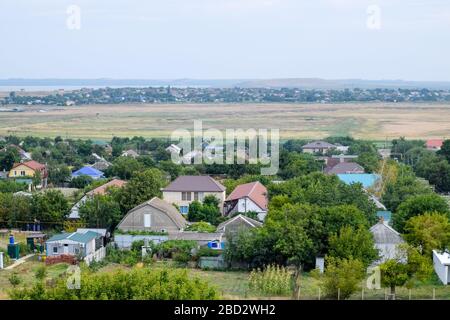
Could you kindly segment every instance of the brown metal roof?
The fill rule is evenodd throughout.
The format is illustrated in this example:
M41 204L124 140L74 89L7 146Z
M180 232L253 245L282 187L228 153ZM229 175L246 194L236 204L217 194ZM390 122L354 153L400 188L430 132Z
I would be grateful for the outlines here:
M163 189L163 191L186 192L221 192L225 191L225 187L221 184L213 179L212 177L208 176L180 176L173 181L170 185Z
M226 200L227 201L231 201L240 199L245 197L249 198L263 210L267 210L268 201L267 198L268 193L266 187L258 181L254 182L240 185L236 187Z

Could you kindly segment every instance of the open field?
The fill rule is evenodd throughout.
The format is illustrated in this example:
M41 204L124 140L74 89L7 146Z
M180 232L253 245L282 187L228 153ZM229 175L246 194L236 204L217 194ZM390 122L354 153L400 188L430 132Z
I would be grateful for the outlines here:
M16 134L54 137L59 135L78 138L109 139L113 136L121 136L168 137L172 131L179 128L192 129L194 120L202 120L204 128L212 127L222 130L228 128L279 128L281 138L319 138L331 135L351 135L356 138L376 140L382 140L404 136L408 138L441 138L450 136L450 104L378 103L349 103L344 104L178 104L160 105L156 104L138 105L94 105L70 107L53 107L43 106L19 107L27 111L21 112L0 112L0 135Z

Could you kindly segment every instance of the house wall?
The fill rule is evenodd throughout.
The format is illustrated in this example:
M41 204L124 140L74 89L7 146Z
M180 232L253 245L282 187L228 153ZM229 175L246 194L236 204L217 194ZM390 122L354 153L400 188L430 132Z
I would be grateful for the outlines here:
M52 242L47 242L46 245L47 256L56 256L66 254L77 256L81 254L82 257L84 257L95 252L95 239L94 239L84 245L84 246L80 243L69 240L64 240ZM64 252L64 248L67 243L67 252ZM58 251L54 253L53 248L56 247Z
M132 245L133 242L141 240L147 240L153 242L154 244L158 244L167 240L169 236L156 236L134 235L126 235L116 234L114 237L114 243L117 244L118 248L123 249L130 249Z
M194 201L194 192L191 192L191 199L190 201L184 200L182 200L182 192L164 191L163 192L163 200L171 204L175 204L178 206L187 206ZM203 197L200 197L199 202L203 201L204 197L208 196L209 195L213 195L217 198L218 198L220 202L219 205L220 211L223 212L223 204L225 200L226 196L225 191L221 192L203 192Z
M239 199L237 207L238 207L238 212L242 212L243 213L252 211L258 213L265 212L265 210L263 210L255 203L250 199L247 197Z
M15 168L11 169L8 176L11 177L21 177L25 176L28 177L32 177L35 175L35 171L28 167L24 165L20 165ZM22 176L21 172L24 171L24 173Z
M433 261L434 269L439 278L443 284L447 285L449 283L450 277L450 268L442 263L439 258L435 251L433 251Z
M396 244L375 244L375 248L379 250L379 254L381 258L380 257L379 263L382 263L388 260L392 259L396 259L398 256L398 245Z
M118 229L126 231L148 231L159 232L163 231L168 232L176 232L180 230L170 217L164 212L150 205L145 206L127 214L120 224L118 225ZM150 214L150 227L144 227L144 214Z

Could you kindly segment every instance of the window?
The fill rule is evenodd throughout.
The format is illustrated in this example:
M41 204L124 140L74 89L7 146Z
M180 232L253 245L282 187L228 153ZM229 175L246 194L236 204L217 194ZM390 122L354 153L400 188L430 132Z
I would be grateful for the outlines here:
M202 201L203 199L203 192L194 192L194 200L197 201Z
M189 213L188 212L189 207L187 206L180 206L180 213L185 214Z
M182 192L182 200L185 201L191 201L191 192Z
M77 256L80 252L79 248L75 248L74 251Z
M26 172L25 171L21 171L20 174L21 176L25 176L26 174Z
M55 247L53 247L53 253L58 253L58 249L55 245Z
M144 214L144 227L146 228L150 228L151 226L151 214Z

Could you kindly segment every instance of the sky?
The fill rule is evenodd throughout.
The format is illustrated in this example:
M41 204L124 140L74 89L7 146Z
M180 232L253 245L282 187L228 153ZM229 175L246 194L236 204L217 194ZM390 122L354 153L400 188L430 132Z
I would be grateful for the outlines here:
M0 79L13 78L105 78L128 79L261 79L274 78L379 79L429 81L450 81L450 0L132 0L0 0Z

